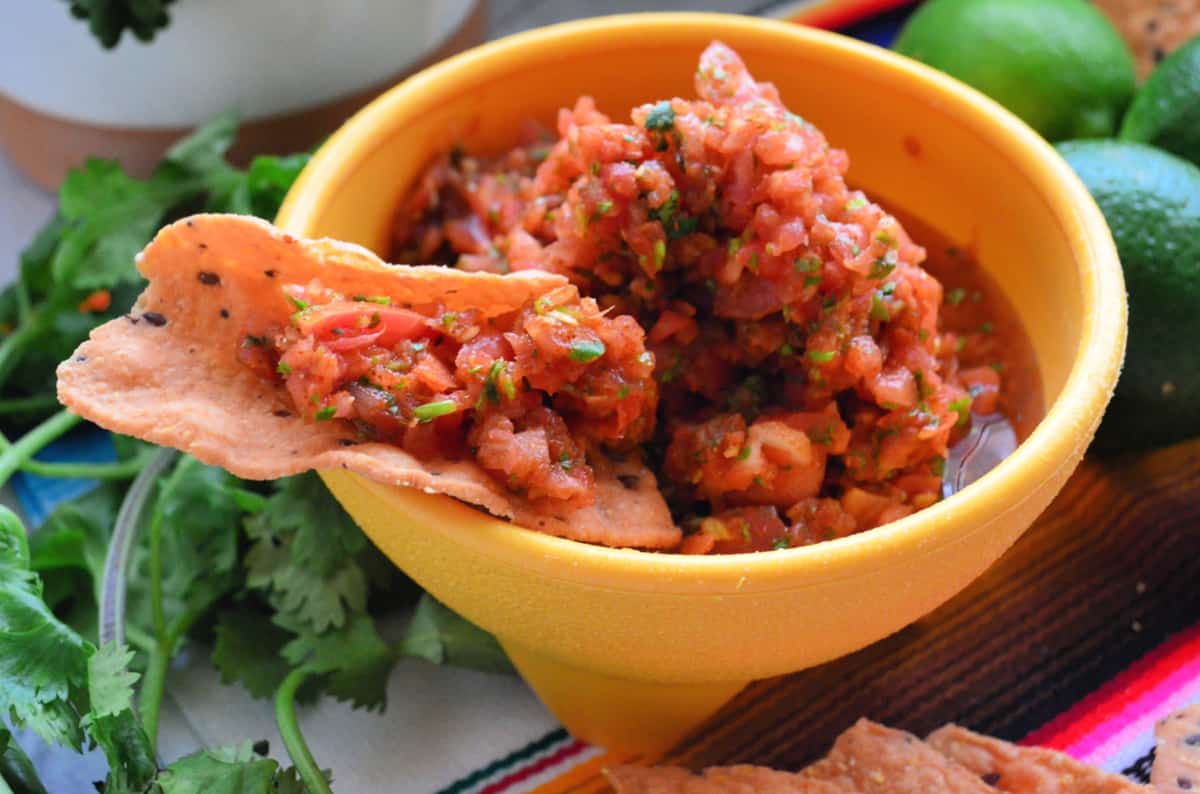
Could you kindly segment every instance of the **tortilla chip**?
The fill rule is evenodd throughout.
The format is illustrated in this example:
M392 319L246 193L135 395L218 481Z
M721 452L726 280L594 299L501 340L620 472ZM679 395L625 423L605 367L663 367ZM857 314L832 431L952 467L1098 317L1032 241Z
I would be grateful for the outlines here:
M238 360L237 351L248 326L287 325L291 309L279 297L279 285L319 279L323 285L347 295L388 295L395 304L432 314L439 304L450 310L478 309L487 317L508 313L567 281L560 276L536 271L503 276L444 268L387 265L363 247L328 240L300 241L255 218L200 214L165 227L138 257L138 269L150 282L129 315L100 326L58 370L58 397L65 406L107 429L176 448L247 479L272 479L312 469L347 469L379 482L453 496L532 529L581 541L646 548L671 548L682 539L650 471L637 461L596 464L596 502L588 508L551 516L501 487L474 461L419 460L395 445L359 442L352 429L339 422L312 424L293 414L285 390L258 377Z
M843 789L829 782L806 778L800 774L778 771L763 767L747 765L707 768L700 776L678 767L645 767L623 766L604 770L616 794L854 794L852 790Z
M870 794L935 794L942 792L957 794L994 794L995 790L970 771L939 753L911 734L861 719L854 726L839 736L828 756L805 769L802 774L815 779L828 781L844 789Z
M1160 721L1156 726L1156 752L1151 774L1151 784L1157 792L1200 792L1200 704L1195 704Z
M1120 775L1111 774L1080 762L1065 754L1044 748L1019 746L997 739L981 735L955 725L947 725L930 734L927 743L947 758L956 762L1002 791L1018 794L1117 794L1149 791L1146 787L1137 784Z
M1200 0L1093 0L1096 6L1109 18L1133 53L1139 79L1145 79L1166 56L1195 36L1200 34Z

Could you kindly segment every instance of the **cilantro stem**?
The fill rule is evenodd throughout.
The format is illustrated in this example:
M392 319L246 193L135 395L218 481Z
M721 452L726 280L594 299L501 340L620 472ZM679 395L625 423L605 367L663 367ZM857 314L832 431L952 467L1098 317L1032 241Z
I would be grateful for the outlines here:
M124 629L129 644L144 652L148 653L154 648L154 640L152 636L135 625L126 625Z
M27 286L24 280L23 276L18 276L15 288L18 312L18 324L26 324L32 318L32 306Z
M37 411L55 407L59 405L57 398L51 395L0 400L0 414L8 414Z
M20 470L32 474L44 477L110 480L122 480L134 478L147 464L151 456L142 454L124 461L94 464L86 463L50 463L30 459L21 464Z
M13 790L10 786L16 786L16 794L48 794L38 775L37 771L29 758L14 738L10 736L8 746L0 757L0 794L13 794Z
M64 409L42 422L0 453L0 484L7 482L14 472L38 451L60 437L81 421L80 417Z
M157 730L165 684L166 668L171 654L171 644L164 611L162 586L162 511L156 508L151 519L149 529L149 546L150 600L153 627L156 643L151 653L143 684L140 704L144 725L153 750L157 748Z
M329 784L312 755L300 729L296 714L295 702L296 692L309 677L309 672L302 667L289 672L275 694L275 710L277 725L290 758L310 794L333 794Z

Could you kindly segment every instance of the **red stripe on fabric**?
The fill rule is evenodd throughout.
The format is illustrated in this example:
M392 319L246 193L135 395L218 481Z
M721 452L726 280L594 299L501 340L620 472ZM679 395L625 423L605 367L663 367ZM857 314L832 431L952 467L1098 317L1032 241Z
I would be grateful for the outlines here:
M1200 652L1200 623L1191 628L1174 635L1090 695L1040 728L1032 732L1018 743L1024 745L1036 745L1062 750L1072 745L1082 736L1095 729L1113 714L1138 698Z
M819 6L813 9L803 9L787 19L800 24L830 30L836 30L864 20L868 18L911 3L915 0L862 0L862 2L852 3L837 2Z
M564 747L526 767L519 769L482 789L478 794L498 794L554 765L583 751L589 746L577 740Z

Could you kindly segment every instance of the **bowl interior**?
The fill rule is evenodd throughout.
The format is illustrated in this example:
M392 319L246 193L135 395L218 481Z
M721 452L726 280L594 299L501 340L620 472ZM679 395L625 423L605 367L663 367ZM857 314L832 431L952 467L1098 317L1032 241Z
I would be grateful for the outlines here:
M1016 453L985 477L949 499L900 522L839 541L766 554L701 559L596 548L522 531L444 498L381 486L338 472L326 479L374 541L424 587L513 646L619 676L677 682L749 679L798 669L861 647L898 629L948 599L995 560L1049 502L1089 442L1115 379L1124 327L1123 295L1115 252L1097 209L1065 164L1028 128L984 97L915 63L845 38L765 20L702 14L663 14L608 18L545 29L487 45L413 77L360 113L325 145L288 196L278 222L296 235L337 237L362 243L386 256L394 208L430 156L458 143L475 152L497 151L515 143L520 123L531 118L552 126L558 109L587 93L614 119L626 119L632 105L672 96L690 96L699 52L713 39L721 39L740 53L758 79L774 81L790 109L814 123L852 158L850 180L873 197L924 220L958 245L969 247L1018 311L1038 358L1048 416Z

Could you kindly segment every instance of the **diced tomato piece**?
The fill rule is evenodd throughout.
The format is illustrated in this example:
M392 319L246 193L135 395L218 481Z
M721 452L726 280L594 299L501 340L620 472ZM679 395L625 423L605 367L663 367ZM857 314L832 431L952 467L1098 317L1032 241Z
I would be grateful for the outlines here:
M352 342L350 346L342 344L337 347L330 343L348 342L354 337L369 337L369 342L385 347L390 347L401 341L429 334L432 330L427 319L418 313L401 308L364 301L338 301L305 309L296 316L294 322L299 331L329 345L333 349L352 349L361 345Z

